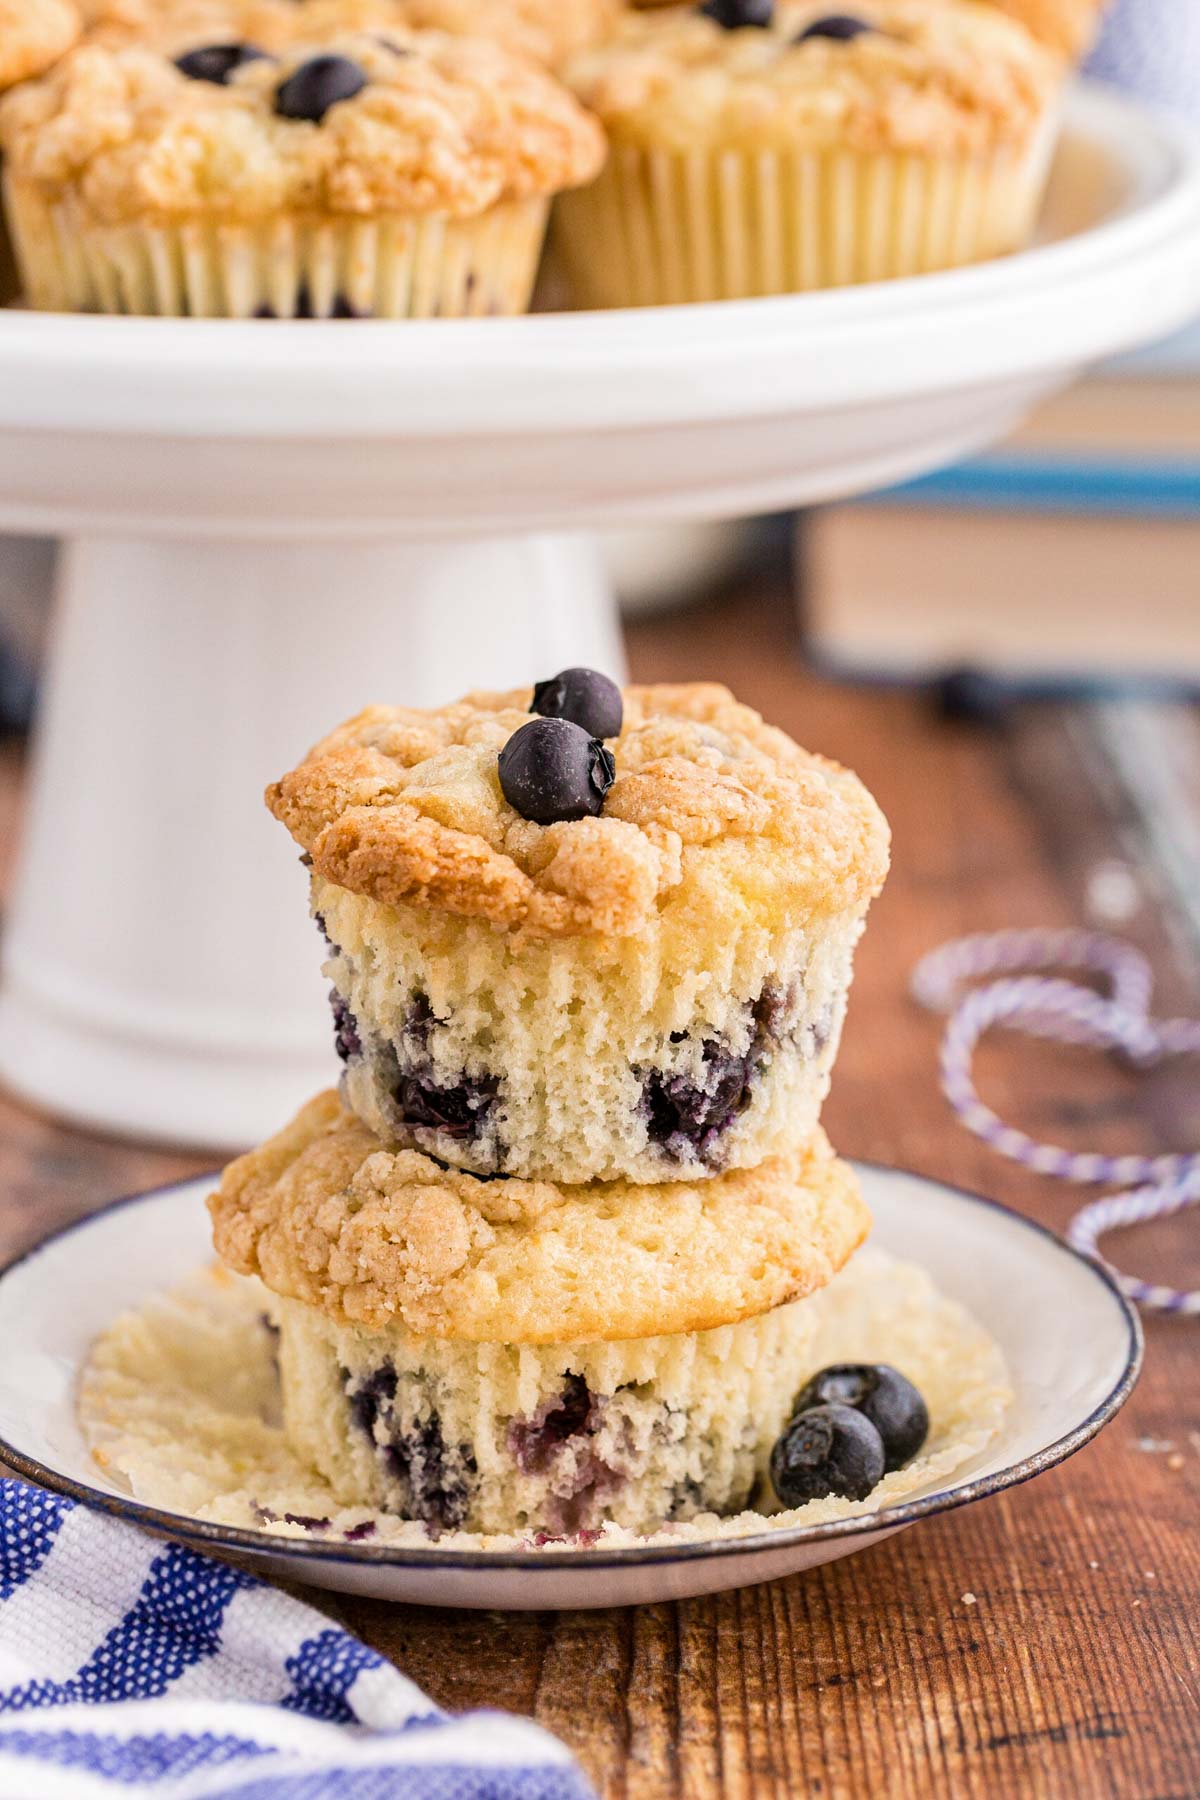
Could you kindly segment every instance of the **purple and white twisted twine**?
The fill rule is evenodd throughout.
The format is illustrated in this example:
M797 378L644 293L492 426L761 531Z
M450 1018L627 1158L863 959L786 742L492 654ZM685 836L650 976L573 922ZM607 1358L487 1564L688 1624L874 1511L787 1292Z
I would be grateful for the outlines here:
M948 944L922 958L912 977L913 996L928 1009L949 1015L940 1053L941 1087L956 1115L970 1131L1001 1154L1037 1172L1077 1184L1119 1184L1123 1191L1090 1202L1073 1218L1066 1234L1071 1245L1104 1264L1128 1297L1149 1310L1200 1316L1200 1291L1185 1292L1124 1275L1099 1253L1100 1238L1112 1230L1165 1218L1200 1202L1200 1152L1144 1156L1072 1152L1037 1140L1004 1122L979 1096L972 1073L973 1054L982 1035L995 1025L1045 1039L1119 1052L1136 1068L1147 1069L1170 1057L1200 1053L1200 1020L1156 1020L1149 1014L1154 981L1147 960L1133 947L1109 936L1082 931L1015 930L967 937ZM1074 970L1104 978L1111 988L1108 996L1046 971Z

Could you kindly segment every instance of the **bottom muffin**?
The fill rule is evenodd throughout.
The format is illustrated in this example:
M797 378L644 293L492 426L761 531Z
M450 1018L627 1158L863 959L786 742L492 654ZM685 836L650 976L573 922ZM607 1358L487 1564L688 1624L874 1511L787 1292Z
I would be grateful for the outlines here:
M299 1301L274 1303L285 1433L295 1453L324 1477L343 1506L365 1506L426 1524L431 1531L526 1532L573 1538L610 1522L638 1534L706 1513L729 1515L749 1505L807 1363L815 1324L810 1304L800 1301L739 1324L697 1333L568 1346L478 1344L364 1330L337 1322Z
M266 1328L264 1288L215 1266L196 1271L181 1287L145 1298L106 1329L93 1348L80 1384L80 1424L106 1485L143 1503L223 1527L257 1530L269 1539L355 1545L408 1554L430 1548L431 1528L382 1509L343 1505L326 1479L295 1453L282 1430L276 1333ZM613 1549L724 1540L860 1515L947 1483L993 1439L1012 1396L999 1348L961 1306L938 1292L925 1271L867 1247L824 1289L805 1302L817 1332L797 1374L797 1391L817 1368L833 1363L880 1361L898 1366L919 1388L930 1408L931 1434L917 1458L889 1474L864 1502L831 1497L778 1513L770 1491L755 1492L750 1509L724 1518L710 1513L668 1522L647 1536L611 1522L571 1539L571 1549ZM462 1528L438 1532L438 1547L449 1551L562 1553L559 1536L537 1531L475 1532Z
M471 1176L418 1151L385 1145L331 1093L313 1099L280 1134L230 1166L209 1202L217 1251L231 1272L262 1278L277 1339L284 1432L292 1453L326 1480L342 1505L369 1507L441 1531L574 1535L610 1524L638 1533L706 1513L737 1513L748 1504L807 1362L810 1299L849 1261L870 1227L857 1179L820 1133L751 1169L691 1182L566 1184Z

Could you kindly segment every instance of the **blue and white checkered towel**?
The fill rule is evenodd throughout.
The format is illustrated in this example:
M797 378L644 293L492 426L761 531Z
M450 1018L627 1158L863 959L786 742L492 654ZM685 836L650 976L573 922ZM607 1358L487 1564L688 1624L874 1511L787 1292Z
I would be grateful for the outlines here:
M242 1572L181 1546L155 1542L133 1528L17 1482L0 1479L0 1800L103 1800L144 1795L169 1800L463 1800L587 1800L590 1791L563 1745L526 1721L489 1712L449 1718L389 1664L320 1614Z

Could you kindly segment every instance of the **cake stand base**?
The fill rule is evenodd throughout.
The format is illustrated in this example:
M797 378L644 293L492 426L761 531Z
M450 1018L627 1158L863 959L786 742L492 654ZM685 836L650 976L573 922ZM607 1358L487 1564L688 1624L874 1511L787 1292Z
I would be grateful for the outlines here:
M419 706L438 704L473 687L511 687L576 662L624 674L617 618L596 548L587 538L524 538L441 543L76 539L64 554L48 670L41 702L23 852L5 937L0 1012L0 1074L19 1093L79 1122L184 1144L236 1148L256 1141L338 1073L319 975L320 943L305 913L299 853L262 807L261 791L329 727L373 698Z

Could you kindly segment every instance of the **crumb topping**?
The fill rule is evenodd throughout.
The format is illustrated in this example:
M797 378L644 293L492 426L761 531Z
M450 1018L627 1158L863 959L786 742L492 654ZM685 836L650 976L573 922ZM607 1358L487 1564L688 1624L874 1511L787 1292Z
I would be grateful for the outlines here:
M232 1271L260 1276L271 1290L372 1330L397 1326L419 1334L478 1342L555 1343L617 1340L705 1330L748 1318L823 1287L865 1238L870 1220L853 1172L835 1157L822 1133L757 1167L706 1180L640 1185L619 1181L575 1187L516 1179L479 1179L412 1150L387 1150L330 1092L311 1102L277 1137L230 1165L210 1203L216 1249Z
M567 91L542 69L487 42L408 31L388 40L353 33L312 40L240 65L226 86L187 78L166 55L147 49L83 44L42 81L19 88L0 107L0 143L19 176L52 187L72 185L91 216L107 223L148 216L253 219L285 210L320 215L435 214L470 217L505 201L550 194L594 175L604 157L603 134ZM360 92L331 106L319 124L276 113L275 92L293 72L314 55L350 57L367 77Z
M635 934L670 904L729 919L732 908L788 924L867 904L882 885L888 862L887 823L855 775L802 749L715 683L631 688L626 691L624 727L613 746L617 773L600 817L541 826L520 817L503 798L497 771L498 752L529 717L530 689L503 695L480 693L434 712L372 706L324 739L295 770L267 790L267 805L309 855L316 875L385 904L435 908L541 937Z
M84 12L94 37L108 43L152 42L153 46L248 39L272 50L327 33L387 32L393 29L434 29L458 36L480 37L551 66L597 42L610 31L623 10L621 0L85 0Z
M80 33L81 20L71 0L0 0L0 90L41 74L72 47Z
M692 7L632 15L609 42L568 62L564 77L621 142L686 151L702 146L778 149L846 147L860 151L907 150L928 154L976 152L1031 137L1043 117L1060 73L1059 65L1025 30L989 7L958 0L857 0L853 13L875 28L844 42L819 37L796 42L806 28L831 9L820 0L780 0L770 27L725 30Z

